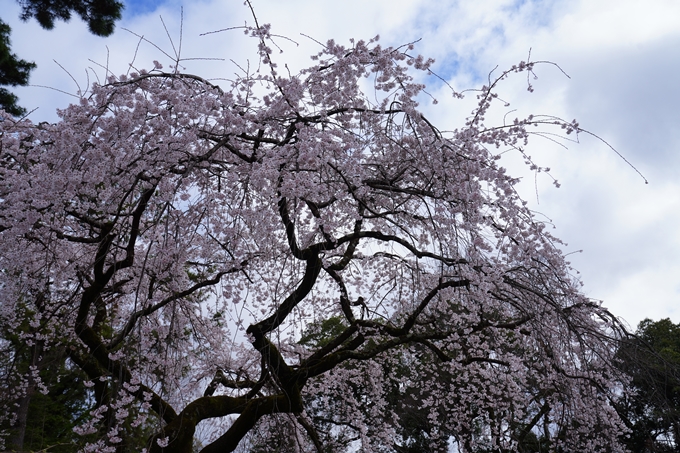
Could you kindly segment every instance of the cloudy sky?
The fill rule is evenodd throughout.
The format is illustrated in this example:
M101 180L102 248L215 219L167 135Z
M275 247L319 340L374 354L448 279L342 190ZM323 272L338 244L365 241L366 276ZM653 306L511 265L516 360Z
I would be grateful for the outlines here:
M526 79L510 80L499 92L520 113L551 114L570 120L576 117L581 125L601 138L584 135L566 150L546 140L535 140L528 151L539 165L551 167L562 188L553 188L551 177L524 172L520 192L542 218L553 221L555 234L569 244L564 248L583 281L585 294L600 301L634 327L643 318L680 320L680 76L680 2L676 0L436 0L252 0L260 23L272 23L273 32L287 37L278 41L284 53L277 57L294 71L309 65L307 56L319 50L313 41L367 39L379 34L384 45L399 45L420 39L415 51L436 59L435 71L458 90L480 86L495 67L503 69L528 58L556 62L569 78L553 65L538 67L534 94L526 91ZM31 78L32 86L16 90L24 107L35 109L30 118L35 121L56 121L55 111L76 99L73 95L109 70L118 75L127 72L131 61L136 68L151 68L154 59L168 67L179 54L184 71L219 80L227 79L239 70L231 60L243 66L256 61L252 45L237 31L199 35L252 22L249 10L239 0L129 1L114 34L106 39L92 36L77 17L68 24L58 23L53 31L44 31L34 22L23 23L18 20L20 9L16 1L3 0L2 19L11 25L13 50L18 56L39 64ZM444 85L432 77L430 90L440 104L424 107L429 118L442 129L455 129L470 110L470 102L454 100ZM509 160L513 173L524 171ZM650 182L646 185L633 166ZM603 142L611 144L625 160ZM153 43L140 42L140 36Z

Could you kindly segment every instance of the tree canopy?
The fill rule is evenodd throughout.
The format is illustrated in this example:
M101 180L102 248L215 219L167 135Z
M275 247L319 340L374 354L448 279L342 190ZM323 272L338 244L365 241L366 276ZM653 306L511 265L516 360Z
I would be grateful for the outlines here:
M675 452L680 446L680 325L673 323L669 318L656 321L645 319L639 324L635 335L622 343L617 354L617 362L619 367L632 377L626 392L617 407L623 419L632 431L626 443L632 451Z
M50 392L38 369L46 350L64 350L69 365L85 373L90 407L77 431L87 439L82 451L119 452L126 430L154 418L154 431L146 445L150 452L189 452L200 443L202 453L223 452L265 444L256 439L276 430L287 432L286 443L301 451L404 451L415 442L456 446L460 452L512 451L538 440L553 451L618 451L624 426L614 407L623 384L613 360L621 328L606 309L582 295L556 239L514 190L518 181L500 165L500 154L511 149L522 154L530 137L554 128L567 134L581 131L577 122L537 115L489 125L484 118L498 102L497 90L505 77L535 71L535 62L521 62L476 91L477 105L463 125L440 129L418 109L431 61L413 54L413 46L383 47L375 40L323 44L311 67L296 74L282 73L272 58L269 26L245 29L256 40L260 65L258 71L241 73L224 89L194 75L156 69L110 79L64 111L56 124L35 124L3 115L0 121L0 316L3 332L14 332L41 352L27 372L16 365L11 346L2 338L6 413L32 389ZM399 409L416 407L419 420L400 420ZM211 426L206 435L198 436L199 424Z
M34 17L42 27L49 30L54 28L55 20L69 21L73 13L78 14L88 25L90 32L98 36L108 36L113 33L116 21L120 18L123 4L116 0L18 0L22 7L21 19L25 21ZM0 108L13 115L19 116L25 113L25 109L17 104L18 97L2 87L11 86L26 86L29 82L30 71L36 67L35 63L30 62L20 59L11 51L10 40L11 28L0 19Z
M11 30L9 26L0 20L0 86L24 86L28 84L30 72L36 66L34 63L19 59L16 55L11 52L10 34ZM26 110L17 105L18 97L5 88L0 88L0 108L13 115L18 116L24 114Z

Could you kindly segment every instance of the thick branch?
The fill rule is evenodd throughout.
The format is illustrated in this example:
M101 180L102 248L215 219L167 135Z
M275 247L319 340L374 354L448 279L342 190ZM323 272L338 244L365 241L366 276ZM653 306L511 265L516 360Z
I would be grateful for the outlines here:
M403 344L414 343L421 343L428 340L445 338L446 334L437 332L427 335L417 334L408 334L386 340L380 343L374 343L369 347L361 351L357 351L349 348L345 348L329 355L305 369L305 376L310 377L317 376L331 370L341 363L350 359L359 360L367 360L373 358L382 353ZM363 344L364 338L360 335L358 338Z
M247 329L247 333L255 334L256 333L265 334L272 331L280 325L290 313L296 305L306 297L312 289L322 268L322 263L318 255L313 255L307 259L304 277L298 287L284 300L276 311L270 316L264 320L252 325Z
M223 417L232 414L244 413L251 403L258 400L250 400L244 397L234 397L222 395L216 396L201 397L191 402L173 421L169 423L153 438L150 453L191 453L192 451L195 429L199 422L211 418ZM167 448L161 448L156 440L168 437L170 442Z
M344 343L358 330L356 325L352 325L348 327L341 333L323 347L301 362L300 367L305 368L314 365L325 356Z
M132 214L132 221L129 234L129 238L125 250L125 257L122 259L112 264L107 270L105 275L109 280L117 270L123 269L132 266L134 259L136 242L140 232L139 226L141 221L141 218L148 205L149 201L153 195L156 189L156 185L154 185L143 192L138 204Z
M299 249L295 235L295 226L290 217L288 212L287 199L282 196L278 202L278 209L285 229L289 247L294 257L298 259L306 259L306 257L302 250Z
M226 453L233 452L243 438L255 425L262 416L278 413L287 413L289 412L298 413L302 411L301 401L292 399L286 395L276 395L251 400L240 415L225 434L209 445L202 449L200 453ZM155 453L152 449L151 453Z

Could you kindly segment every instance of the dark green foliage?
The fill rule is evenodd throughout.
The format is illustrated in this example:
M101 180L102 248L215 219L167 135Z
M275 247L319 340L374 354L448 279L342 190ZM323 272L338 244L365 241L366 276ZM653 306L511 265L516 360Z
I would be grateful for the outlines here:
M522 442L518 446L518 451L522 453L534 453L549 452L551 445L550 441L543 435L538 435L531 430L524 438Z
M0 20L0 85L5 86L24 86L28 84L30 71L36 66L34 63L18 59L16 55L11 52L10 41L10 37L11 28L6 24ZM25 109L17 105L17 97L4 88L0 88L0 107L13 115L19 116L25 113Z
M121 2L114 0L18 0L22 7L21 20L27 20L34 17L42 27L49 30L53 28L56 20L69 21L73 12L80 16L88 25L90 32L98 36L108 36L113 33L116 21L121 18L121 13L124 6ZM9 26L0 20L0 108L13 115L20 116L26 113L25 109L17 104L18 100L17 96L7 90L5 86L28 86L30 71L36 67L35 63L19 59L11 51L9 38L11 30Z
M3 419L0 425L0 430L9 434L8 441L10 448L26 451L39 451L48 448L50 452L63 453L77 450L78 436L73 432L73 428L83 421L91 405L91 398L84 384L84 374L72 366L66 358L63 348L44 350L39 342L30 346L23 341L18 333L3 329L2 341L6 348L12 350L13 363L4 370L4 379L14 380L17 376L29 374L29 367L35 367L39 372L41 385L36 385L34 380L30 379L23 397L9 394L1 394L0 407L6 408L17 407L18 419L10 425L10 419ZM39 390L49 388L49 392L43 393Z
M83 441L72 431L87 413L87 395L82 374L66 367L66 362L62 362L58 369L42 372L43 376L48 379L47 383L50 389L49 393L45 394L37 392L31 397L29 408L23 448L29 451L37 451L49 448L49 452L60 453L68 453L76 450L77 443Z
M90 32L98 36L108 36L113 33L116 20L120 19L123 4L115 0L19 0L22 7L21 20L27 20L34 17L43 28L50 30L54 27L55 20L69 21L73 12L77 13L88 25Z
M101 404L101 395L96 394L97 387L103 387L107 395L116 390L116 381L107 380L108 385L96 381L94 389L88 389L85 383L87 376L78 368L74 366L61 354L52 350L49 362L40 373L41 381L50 390L46 394L36 391L31 391L25 430L21 447L23 451L48 451L52 453L69 453L79 450L91 436L80 436L72 430L83 423L89 416L90 410ZM146 422L133 426L129 421L123 424L118 436L123 440L118 444L117 453L136 453L144 448L155 427L150 416ZM18 358L27 364L27 351L17 350ZM16 434L15 429L0 425L0 428L9 429L10 434ZM111 412L104 416L113 416Z
M655 322L646 318L638 325L637 336L624 342L618 351L619 367L633 378L629 387L617 409L632 431L626 443L632 452L677 452L680 448L680 324L673 324L670 319L663 319Z
M337 336L347 327L343 322L343 318L335 316L323 321L319 323L314 323L306 330L299 341L302 346L323 347L327 345L331 339Z
M18 327L0 326L0 345L5 349L3 357L12 359L0 364L0 410L10 408L17 411L18 419L0 418L0 432L7 434L7 446L18 451L48 451L52 453L69 453L77 451L96 435L77 435L72 429L83 424L90 416L90 411L102 405L106 405L122 391L119 380L105 372L101 379L96 379L90 386L86 385L87 376L74 362L69 353L78 357L74 347L66 345L54 345L46 349L42 341L27 342L22 335L35 330L27 321ZM117 453L136 453L143 449L156 426L153 419L146 414L140 414L139 408L130 408L130 417L119 426L118 436L122 440L117 446ZM22 376L28 375L31 367L39 371L39 385L34 379L29 379L24 395L20 396L2 391L4 385ZM111 420L115 415L112 409L102 414ZM141 417L143 423L131 423ZM111 427L105 424L104 429Z

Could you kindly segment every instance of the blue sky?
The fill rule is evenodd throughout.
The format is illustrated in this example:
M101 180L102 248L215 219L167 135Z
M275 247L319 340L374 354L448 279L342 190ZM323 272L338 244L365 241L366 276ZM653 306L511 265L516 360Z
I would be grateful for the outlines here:
M124 14L126 18L130 18L134 16L145 15L153 12L160 6L166 2L163 0L127 0L123 2L125 6Z
M557 62L570 78L552 66L539 67L533 95L526 92L526 79L508 80L500 95L522 114L532 112L579 119L580 124L605 139L644 174L649 184L601 141L586 136L566 151L546 141L534 141L529 152L543 166L549 166L563 187L555 190L549 177L534 177L509 160L510 171L524 175L521 192L536 211L551 219L557 228L552 232L569 243L570 259L582 278L586 295L599 300L634 327L644 317L680 319L680 97L680 26L680 3L674 0L574 0L568 1L450 0L347 0L342 3L318 0L252 0L261 23L271 23L274 31L297 41L299 46L282 39L283 58L293 68L304 68L318 46L300 32L323 42L330 37L344 43L351 37L367 39L379 34L384 45L400 45L420 38L416 51L436 59L435 71L458 90L476 87L494 67L504 68L527 58L530 48L533 59ZM30 81L34 86L16 90L24 106L37 109L30 117L35 121L56 119L55 111L73 101L79 85L82 91L108 66L115 73L125 73L133 59L135 67L151 67L153 59L172 64L156 47L141 42L129 29L172 55L172 46L158 16L162 17L176 45L180 35L180 8L183 4L182 56L223 59L184 61L185 70L210 78L227 78L237 70L230 58L242 64L254 59L253 48L235 31L203 36L199 34L253 22L241 0L163 1L129 1L114 35L107 38L93 37L77 18L49 32L18 20L19 5L9 1L1 16L13 27L12 43L18 56L38 63ZM424 107L428 116L443 129L455 129L469 111L469 100L455 101L442 83L434 79L426 81L440 104Z

